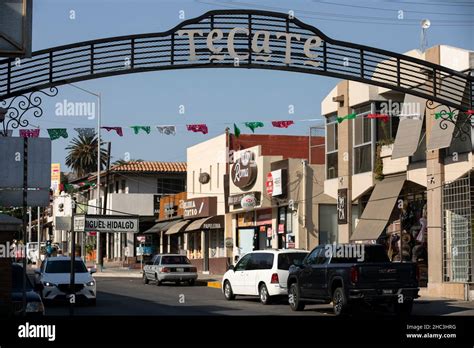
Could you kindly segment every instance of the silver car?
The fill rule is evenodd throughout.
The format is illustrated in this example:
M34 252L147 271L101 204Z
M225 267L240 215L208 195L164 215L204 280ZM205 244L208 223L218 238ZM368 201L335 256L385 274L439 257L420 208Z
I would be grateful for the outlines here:
M153 257L151 261L146 263L143 270L143 280L144 284L148 284L151 281L155 281L158 286L167 281L170 282L174 282L178 285L182 282L186 282L190 285L194 285L195 281L198 277L197 272L197 268L193 266L186 256L178 254L158 254Z

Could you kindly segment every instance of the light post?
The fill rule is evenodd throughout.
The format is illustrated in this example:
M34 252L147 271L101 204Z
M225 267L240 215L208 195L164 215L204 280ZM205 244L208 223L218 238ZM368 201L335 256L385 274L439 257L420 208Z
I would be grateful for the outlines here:
M75 85L76 84L69 83L69 85L76 88L97 98L97 135L98 139L97 152L97 166L96 201L96 214L100 209L100 183L101 161L101 100L101 93L96 93ZM96 264L100 266L100 270L102 271L102 257L100 237L100 232L97 231L96 234L96 245L97 250L96 255Z

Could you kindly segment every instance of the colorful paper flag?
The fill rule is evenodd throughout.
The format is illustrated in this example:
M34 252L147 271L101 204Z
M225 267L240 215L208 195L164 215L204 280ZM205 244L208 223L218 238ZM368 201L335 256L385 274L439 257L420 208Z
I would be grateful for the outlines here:
M196 132L200 132L204 134L207 134L208 132L208 128L206 124L191 124L186 126L188 131Z
M448 118L452 119L453 115L453 112L447 112L443 110L443 111L435 113L435 119L439 119L440 118L443 116L447 116Z
M234 123L234 134L237 138L239 137L241 132L237 125Z
M40 129L20 129L19 132L20 137L27 138L35 138L39 137L40 131Z
M391 117L387 114L379 114L375 113L373 114L368 114L367 118L372 119L380 119L385 123L389 121L389 117Z
M343 117L338 117L337 119L338 123L340 123L344 121L345 120L354 119L358 116L357 115L356 113L352 113Z
M123 134L123 130L122 127L111 127L105 126L100 128L107 130L109 133L112 130L116 131L117 135L121 136L122 138Z
M282 128L288 128L289 126L294 124L294 121L292 120L286 120L282 121L272 121L272 123L273 127Z
M74 128L74 129L80 136L87 137L94 137L96 132L95 128Z
M134 134L138 134L140 130L142 130L148 134L150 134L151 130L151 127L149 126L132 126L130 127L134 130Z
M50 139L53 140L59 139L60 137L67 138L68 138L68 136L67 129L63 128L54 128L52 129L47 129Z
M174 125L159 125L161 126L156 126L157 130L162 134L167 135L176 135L176 126Z
M251 129L252 133L254 133L255 129L260 127L264 127L264 126L263 122L257 121L255 122L245 122L245 126Z

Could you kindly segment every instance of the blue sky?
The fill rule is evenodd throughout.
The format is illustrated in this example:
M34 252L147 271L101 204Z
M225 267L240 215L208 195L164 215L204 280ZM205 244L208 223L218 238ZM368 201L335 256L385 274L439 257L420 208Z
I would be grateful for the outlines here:
M310 122L300 122L284 131L270 127L270 120L320 118L320 102L339 80L333 78L285 72L241 69L193 69L178 71L164 71L111 77L78 83L82 87L102 94L102 124L112 126L178 124L178 133L174 136L164 136L155 131L148 135L134 135L127 129L123 138L102 132L105 141L112 141L112 161L128 155L132 158L166 161L185 161L187 147L222 133L228 123L251 121L267 121L268 126L256 132L263 134L308 134ZM42 0L34 2L33 27L33 50L37 50L85 40L141 33L166 31L181 22L179 14L182 9L187 20L212 9L235 8L261 9L281 12L294 11L296 17L318 28L331 38L358 43L402 53L420 46L420 20L428 17L432 24L428 32L428 45L444 44L474 50L473 25L474 1L461 0L445 1L430 0L408 1L351 1L329 0L257 1L127 0ZM69 128L69 138L53 141L53 162L61 162L63 171L68 171L64 164L65 148L75 134L74 127L96 127L96 121L81 117L56 116L54 104L65 100L94 102L94 98L69 86L61 86L57 97L44 101L44 116L40 119L30 119L32 124L45 128ZM209 135L185 131L184 123L206 123L209 127ZM179 113L179 105L185 105L185 115ZM294 105L295 113L288 115L289 105ZM75 19L70 19L71 10L75 11ZM403 19L399 19L399 11L403 11ZM242 126L242 132L249 132Z

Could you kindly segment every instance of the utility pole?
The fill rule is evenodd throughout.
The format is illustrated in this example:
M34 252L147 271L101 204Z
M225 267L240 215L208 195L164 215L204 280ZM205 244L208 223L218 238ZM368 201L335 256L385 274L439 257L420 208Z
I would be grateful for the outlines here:
M70 316L74 316L75 296L75 251L76 247L75 238L76 240L74 221L74 217L76 209L76 203L75 198L71 198L71 251L70 255L71 259L70 282L70 296L69 300L70 310Z
M108 196L109 178L110 163L111 157L111 142L107 142L107 156L106 175L104 193L104 204L102 214L105 215L107 214L107 200ZM107 238L102 238L101 248L104 247L102 250L106 250L106 246ZM102 255L101 262L101 266L103 266L103 256L105 255Z
M26 136L23 140L23 163L24 167L23 172L23 200L22 204L23 222L23 240L24 246L22 250L23 261L22 294L22 312L23 316L26 316L26 287L27 267L27 263L26 246L28 241L27 224L27 202L28 180L28 139Z
M38 215L37 225L38 230L37 234L38 250L38 257L36 262L36 266L38 266L41 259L40 260L40 255L41 247L40 249L41 237L41 219L40 221L41 213L41 209L38 205L37 212L37 217Z

